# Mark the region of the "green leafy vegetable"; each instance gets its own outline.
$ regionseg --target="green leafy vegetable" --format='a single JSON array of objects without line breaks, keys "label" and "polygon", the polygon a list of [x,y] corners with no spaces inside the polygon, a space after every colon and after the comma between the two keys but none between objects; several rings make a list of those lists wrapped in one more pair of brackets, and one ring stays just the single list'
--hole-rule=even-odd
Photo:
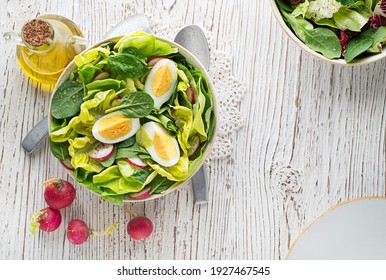
[{"label": "green leafy vegetable", "polygon": [[152,97],[148,94],[144,92],[133,92],[123,97],[118,106],[109,109],[104,112],[109,113],[116,111],[120,111],[129,118],[141,118],[146,116],[153,110],[154,106],[154,101]]},{"label": "green leafy vegetable", "polygon": [[117,150],[116,159],[129,158],[131,158],[137,156],[137,155],[142,153],[146,153],[141,146],[138,145],[138,143],[136,143],[130,147],[120,148]]},{"label": "green leafy vegetable", "polygon": [[333,18],[335,21],[337,27],[341,30],[349,30],[357,32],[360,32],[364,25],[368,22],[369,18],[354,10],[349,9],[345,7],[342,7],[338,12],[334,14]]},{"label": "green leafy vegetable", "polygon": [[366,50],[372,46],[374,41],[371,37],[363,36],[359,36],[350,40],[348,44],[344,58],[347,62],[351,62],[354,58],[367,51]]},{"label": "green leafy vegetable", "polygon": [[172,181],[166,178],[159,175],[158,175],[147,185],[151,187],[151,193],[154,194],[160,194],[164,192],[172,186],[175,182]]},{"label": "green leafy vegetable", "polygon": [[340,44],[339,39],[335,33],[331,30],[326,28],[319,27],[314,29],[313,25],[309,22],[301,17],[297,17],[284,11],[281,11],[287,22],[292,28],[297,36],[309,47],[314,50],[321,53],[326,57],[330,59],[338,58],[341,56],[342,48]]},{"label": "green leafy vegetable", "polygon": [[132,54],[124,53],[113,55],[109,57],[108,65],[113,72],[127,78],[139,78],[143,76],[148,70],[148,66],[139,59]]},{"label": "green leafy vegetable", "polygon": [[53,155],[60,160],[64,160],[69,157],[69,151],[68,153],[69,143],[67,142],[53,142],[50,138],[50,148]]},{"label": "green leafy vegetable", "polygon": [[80,111],[80,107],[83,101],[83,87],[79,82],[69,80],[62,83],[54,93],[51,105],[51,113],[54,118],[58,119],[62,119],[70,117],[76,115]]}]

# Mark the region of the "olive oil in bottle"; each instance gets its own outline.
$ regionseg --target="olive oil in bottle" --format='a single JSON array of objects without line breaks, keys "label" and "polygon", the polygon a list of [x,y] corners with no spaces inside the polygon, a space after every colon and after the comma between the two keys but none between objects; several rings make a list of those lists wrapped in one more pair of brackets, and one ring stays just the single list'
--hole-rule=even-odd
[{"label": "olive oil in bottle", "polygon": [[29,21],[22,27],[21,38],[22,43],[17,45],[16,52],[18,62],[23,71],[31,78],[36,81],[43,84],[55,84],[62,72],[72,59],[86,47],[87,43],[78,27],[73,22],[66,18],[58,15],[44,15]]}]

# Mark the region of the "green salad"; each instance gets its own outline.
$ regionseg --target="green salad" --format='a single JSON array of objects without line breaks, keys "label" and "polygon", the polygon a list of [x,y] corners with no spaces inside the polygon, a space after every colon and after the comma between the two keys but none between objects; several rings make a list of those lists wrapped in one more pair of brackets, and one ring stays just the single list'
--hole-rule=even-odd
[{"label": "green salad", "polygon": [[383,46],[386,41],[386,0],[276,0],[277,5],[286,23],[303,43],[313,50],[321,54],[328,59],[337,59],[342,58],[348,63],[358,58],[367,56],[382,52]]},{"label": "green salad", "polygon": [[51,103],[50,147],[52,152],[73,175],[77,182],[109,201],[118,205],[124,200],[144,199],[156,194],[161,194],[180,182],[185,180],[201,165],[203,154],[214,136],[215,124],[213,94],[202,71],[193,67],[176,48],[150,34],[139,31],[113,41],[104,43],[73,58],[77,68],[71,73],[68,79],[60,84],[55,91]]}]

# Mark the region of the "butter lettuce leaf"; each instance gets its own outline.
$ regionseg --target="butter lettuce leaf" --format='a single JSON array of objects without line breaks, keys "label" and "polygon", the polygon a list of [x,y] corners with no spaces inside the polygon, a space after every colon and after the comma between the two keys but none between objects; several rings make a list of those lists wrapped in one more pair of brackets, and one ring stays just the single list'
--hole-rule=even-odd
[{"label": "butter lettuce leaf", "polygon": [[147,58],[154,56],[165,56],[177,52],[177,49],[173,48],[168,44],[156,39],[154,35],[146,33],[142,31],[138,31],[129,35],[122,37],[117,43],[114,48],[119,53],[123,53],[125,49],[135,47]]},{"label": "butter lettuce leaf", "polygon": [[187,155],[183,154],[180,158],[178,162],[174,165],[170,167],[164,167],[149,161],[148,164],[160,175],[172,181],[183,181],[187,179],[189,175],[189,160]]},{"label": "butter lettuce leaf", "polygon": [[188,149],[190,148],[190,144],[188,140],[192,130],[193,122],[193,112],[189,108],[182,106],[176,105],[178,106],[173,106],[169,109],[169,113],[175,121],[175,123],[178,129],[177,135],[177,139],[180,146],[184,153],[187,154]]},{"label": "butter lettuce leaf", "polygon": [[345,30],[349,30],[357,32],[360,32],[361,30],[366,24],[369,20],[369,18],[361,13],[343,6],[338,12],[333,15],[333,19],[335,20],[336,25],[339,29],[343,31]]},{"label": "butter lettuce leaf", "polygon": [[104,169],[104,166],[99,162],[90,158],[87,152],[93,148],[95,142],[96,142],[94,138],[85,136],[86,137],[78,137],[74,139],[68,139],[69,145],[68,151],[71,157],[71,162],[72,166],[76,169],[81,168],[89,172],[94,172],[98,173]]},{"label": "butter lettuce leaf", "polygon": [[106,48],[102,47],[99,47],[89,50],[82,54],[80,54],[74,57],[75,64],[79,67],[85,64],[90,64],[94,65],[100,61],[102,57],[111,55],[110,54],[110,50]]},{"label": "butter lettuce leaf", "polygon": [[142,188],[142,184],[135,182],[128,182],[122,175],[117,165],[114,165],[93,176],[93,184],[100,187],[105,189],[109,189],[116,194],[126,194],[132,192],[139,192]]}]

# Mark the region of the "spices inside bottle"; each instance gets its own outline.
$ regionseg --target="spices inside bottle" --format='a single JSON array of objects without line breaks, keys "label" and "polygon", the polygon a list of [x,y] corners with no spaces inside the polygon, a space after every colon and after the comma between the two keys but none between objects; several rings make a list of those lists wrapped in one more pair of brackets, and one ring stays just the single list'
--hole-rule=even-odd
[{"label": "spices inside bottle", "polygon": [[18,45],[16,52],[19,64],[25,73],[30,77],[40,83],[47,84],[55,84],[60,75],[68,64],[74,57],[78,53],[85,48],[76,49],[73,43],[77,41],[72,38],[79,38],[83,37],[82,33],[74,23],[68,19],[57,15],[46,15],[30,20],[23,26],[21,36],[23,45]]}]

